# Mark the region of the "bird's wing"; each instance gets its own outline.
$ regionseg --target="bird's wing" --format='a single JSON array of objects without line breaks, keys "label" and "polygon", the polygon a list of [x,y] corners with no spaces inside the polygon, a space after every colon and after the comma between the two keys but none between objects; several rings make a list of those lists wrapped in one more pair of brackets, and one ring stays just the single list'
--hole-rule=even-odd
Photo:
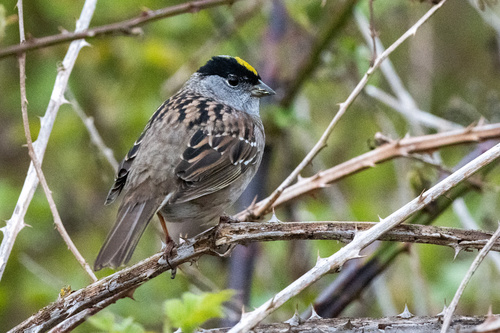
[{"label": "bird's wing", "polygon": [[240,115],[240,119],[234,121],[232,128],[208,129],[200,129],[192,136],[188,145],[182,154],[181,159],[175,170],[176,174],[183,182],[170,201],[176,203],[189,201],[218,191],[228,186],[241,176],[249,167],[259,162],[263,147],[256,144],[256,131],[261,131],[257,135],[263,135],[263,131],[255,125],[251,117],[244,115]]},{"label": "bird's wing", "polygon": [[125,157],[121,162],[118,168],[118,172],[113,185],[108,194],[106,199],[105,204],[108,205],[115,201],[122,191],[126,183],[132,166],[144,138],[153,124],[159,119],[161,118],[161,115],[168,111],[171,105],[172,99],[169,99],[162,104],[151,117],[148,122],[143,131],[139,137],[134,143],[133,147],[129,151]]}]

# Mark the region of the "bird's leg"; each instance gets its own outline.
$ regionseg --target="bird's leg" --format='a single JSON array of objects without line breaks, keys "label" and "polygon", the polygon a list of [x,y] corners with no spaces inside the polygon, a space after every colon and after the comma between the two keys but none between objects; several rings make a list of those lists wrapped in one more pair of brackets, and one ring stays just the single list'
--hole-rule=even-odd
[{"label": "bird's leg", "polygon": [[173,250],[176,244],[174,240],[169,235],[165,220],[164,219],[162,215],[158,211],[157,215],[160,221],[161,226],[165,235],[165,247],[164,256],[167,263],[170,266],[171,270],[171,278],[174,279],[176,274],[176,267],[173,267],[169,261],[169,258],[176,254],[172,252],[174,252]]}]

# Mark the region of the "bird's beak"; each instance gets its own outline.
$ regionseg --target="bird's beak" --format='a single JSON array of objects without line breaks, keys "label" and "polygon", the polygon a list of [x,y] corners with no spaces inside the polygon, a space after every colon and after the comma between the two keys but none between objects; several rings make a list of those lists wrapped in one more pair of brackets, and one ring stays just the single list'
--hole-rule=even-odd
[{"label": "bird's beak", "polygon": [[261,80],[259,80],[259,83],[253,86],[251,92],[251,96],[254,97],[258,97],[258,98],[271,95],[275,95],[275,91],[268,86]]}]

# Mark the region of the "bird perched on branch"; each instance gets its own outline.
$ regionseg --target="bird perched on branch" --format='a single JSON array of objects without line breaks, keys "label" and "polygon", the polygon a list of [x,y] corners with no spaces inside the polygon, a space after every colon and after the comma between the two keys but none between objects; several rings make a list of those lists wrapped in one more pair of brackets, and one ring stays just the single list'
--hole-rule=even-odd
[{"label": "bird perched on branch", "polygon": [[106,199],[106,204],[112,203],[123,191],[123,198],[119,208],[116,221],[97,257],[94,267],[96,271],[106,266],[115,267],[128,262],[139,240],[150,220],[157,214],[165,234],[167,245],[174,242],[168,234],[166,222],[205,225],[215,224],[225,209],[237,200],[255,174],[261,161],[265,142],[264,130],[259,114],[259,98],[275,94],[261,79],[256,70],[240,57],[215,56],[195,72],[178,92],[160,106],[150,119],[142,133],[121,163],[113,186]]}]

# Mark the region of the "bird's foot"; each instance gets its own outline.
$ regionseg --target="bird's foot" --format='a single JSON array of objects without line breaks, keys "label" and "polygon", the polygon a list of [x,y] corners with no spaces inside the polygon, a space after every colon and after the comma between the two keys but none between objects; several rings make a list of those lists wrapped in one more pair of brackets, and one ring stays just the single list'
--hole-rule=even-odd
[{"label": "bird's foot", "polygon": [[236,223],[241,222],[231,216],[227,215],[221,215],[219,221],[220,224],[227,223]]},{"label": "bird's foot", "polygon": [[177,267],[172,265],[170,261],[170,259],[176,256],[177,254],[177,250],[175,241],[169,237],[165,245],[164,250],[163,258],[167,263],[171,270],[171,278],[174,279],[176,275]]}]

